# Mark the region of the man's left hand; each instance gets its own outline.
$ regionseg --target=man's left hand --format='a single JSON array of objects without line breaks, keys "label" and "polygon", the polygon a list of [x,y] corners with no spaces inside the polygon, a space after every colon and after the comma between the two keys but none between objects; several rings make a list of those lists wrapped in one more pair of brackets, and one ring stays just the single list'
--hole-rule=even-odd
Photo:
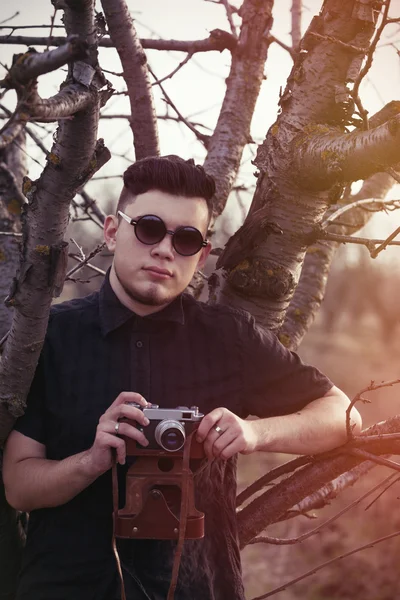
[{"label": "man's left hand", "polygon": [[199,426],[196,436],[198,442],[204,442],[204,449],[206,456],[210,459],[217,458],[228,459],[237,453],[248,454],[255,451],[257,439],[251,421],[245,421],[227,409],[222,407],[213,410],[203,418]]}]

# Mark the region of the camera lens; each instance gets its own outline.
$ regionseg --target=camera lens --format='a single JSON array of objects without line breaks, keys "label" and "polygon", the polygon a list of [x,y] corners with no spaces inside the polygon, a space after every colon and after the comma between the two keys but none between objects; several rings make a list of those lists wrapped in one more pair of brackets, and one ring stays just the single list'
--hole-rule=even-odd
[{"label": "camera lens", "polygon": [[155,441],[165,450],[171,452],[178,451],[184,446],[185,440],[185,433],[184,426],[179,421],[167,419],[158,424],[155,430]]}]

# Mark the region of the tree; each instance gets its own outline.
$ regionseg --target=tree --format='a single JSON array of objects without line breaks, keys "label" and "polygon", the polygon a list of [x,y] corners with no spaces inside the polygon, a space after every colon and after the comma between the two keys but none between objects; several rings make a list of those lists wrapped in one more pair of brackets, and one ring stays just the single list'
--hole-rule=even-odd
[{"label": "tree", "polygon": [[[3,261],[10,269],[1,276],[1,291],[8,290],[16,254],[15,237],[22,229],[22,243],[18,273],[13,279],[7,303],[14,311],[10,330],[6,337],[0,371],[0,438],[4,441],[15,419],[24,412],[25,400],[44,339],[52,296],[60,294],[66,274],[68,248],[64,238],[71,205],[98,223],[105,216],[83,187],[111,156],[102,140],[96,141],[100,110],[114,93],[98,62],[97,47],[115,47],[120,57],[130,105],[129,118],[136,158],[159,154],[158,129],[151,82],[152,73],[144,49],[180,50],[188,54],[178,67],[182,68],[197,52],[225,50],[231,54],[230,70],[217,123],[210,135],[181,115],[160,81],[156,82],[178,117],[207,149],[203,167],[217,180],[215,218],[222,214],[236,181],[243,152],[250,139],[250,124],[263,79],[270,44],[279,42],[271,34],[274,0],[244,0],[239,9],[223,0],[232,32],[213,30],[207,39],[195,41],[139,39],[125,0],[102,0],[103,14],[95,13],[92,0],[52,0],[55,10],[63,10],[66,37],[32,38],[9,35],[0,37],[0,42],[57,47],[40,53],[31,49],[16,56],[2,83],[4,90],[15,89],[18,101],[0,133]],[[338,244],[349,241],[375,210],[399,204],[384,199],[398,177],[400,104],[394,100],[369,119],[359,94],[360,84],[368,72],[383,29],[399,20],[389,15],[390,1],[326,0],[301,39],[300,30],[301,0],[292,0],[292,47],[285,47],[293,59],[293,67],[280,100],[280,112],[258,149],[254,160],[257,182],[251,206],[242,227],[232,236],[218,257],[217,270],[208,278],[209,302],[227,303],[249,310],[260,323],[274,331],[285,346],[296,350],[307,331],[322,301],[330,265]],[[354,438],[348,419],[348,445],[321,458],[303,457],[266,475],[238,498],[239,506],[284,472],[294,474],[250,501],[238,514],[242,547],[254,540],[268,525],[286,517],[290,508],[301,503],[304,511],[326,495],[326,485],[345,473],[339,484],[345,486],[378,461],[399,470],[400,466],[379,455],[397,453],[400,436],[400,417],[394,417]],[[45,148],[47,164],[37,181],[25,177],[21,191],[23,133],[33,134],[27,122],[59,121],[52,150]],[[58,93],[47,100],[39,96],[37,82],[41,75],[68,64],[68,74]],[[367,246],[373,257],[394,241],[388,240],[355,240]],[[364,180],[359,193],[351,193],[351,182]],[[9,328],[9,314],[1,316],[3,333]],[[193,293],[199,293],[202,279],[192,282]],[[90,264],[91,255],[78,264]]]}]

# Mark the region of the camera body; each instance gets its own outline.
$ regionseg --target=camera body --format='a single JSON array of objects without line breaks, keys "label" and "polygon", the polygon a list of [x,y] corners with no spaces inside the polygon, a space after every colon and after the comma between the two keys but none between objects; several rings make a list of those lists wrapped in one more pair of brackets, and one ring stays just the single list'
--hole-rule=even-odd
[{"label": "camera body", "polygon": [[128,404],[140,409],[149,420],[150,422],[145,428],[136,423],[136,427],[140,429],[149,441],[149,445],[144,448],[138,444],[138,447],[148,450],[162,450],[169,453],[175,452],[179,452],[183,449],[187,436],[195,430],[204,416],[196,406],[189,407],[183,406],[179,406],[175,408],[161,408],[155,404],[150,404],[145,407],[137,403],[129,402]]},{"label": "camera body", "polygon": [[[126,422],[140,429],[149,441],[149,445],[144,447],[131,437],[123,436],[126,446],[127,464],[125,500],[125,506],[118,509],[118,486],[116,468],[113,483],[114,509],[114,530],[116,537],[143,539],[178,539],[179,530],[183,527],[185,539],[198,539],[204,536],[204,514],[195,508],[195,486],[194,475],[205,456],[203,444],[197,441],[194,435],[186,442],[187,438],[195,431],[204,416],[196,407],[179,406],[175,408],[162,408],[153,404],[145,406],[130,401],[128,404],[141,410],[149,420],[149,424],[144,427],[128,418]],[[187,509],[182,513],[183,505]]]}]

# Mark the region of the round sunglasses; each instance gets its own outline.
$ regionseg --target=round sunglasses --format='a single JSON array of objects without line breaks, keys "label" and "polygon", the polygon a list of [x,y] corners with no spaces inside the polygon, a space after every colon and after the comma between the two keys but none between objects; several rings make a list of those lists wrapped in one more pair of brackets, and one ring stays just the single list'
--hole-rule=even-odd
[{"label": "round sunglasses", "polygon": [[179,227],[174,231],[168,230],[163,220],[159,217],[155,215],[145,215],[135,220],[119,210],[118,213],[121,217],[134,227],[136,237],[142,243],[148,245],[153,245],[162,241],[167,234],[172,236],[172,245],[176,252],[183,256],[191,256],[199,252],[203,247],[207,246],[208,241],[204,239],[200,231],[196,228],[189,226],[183,226]]}]

